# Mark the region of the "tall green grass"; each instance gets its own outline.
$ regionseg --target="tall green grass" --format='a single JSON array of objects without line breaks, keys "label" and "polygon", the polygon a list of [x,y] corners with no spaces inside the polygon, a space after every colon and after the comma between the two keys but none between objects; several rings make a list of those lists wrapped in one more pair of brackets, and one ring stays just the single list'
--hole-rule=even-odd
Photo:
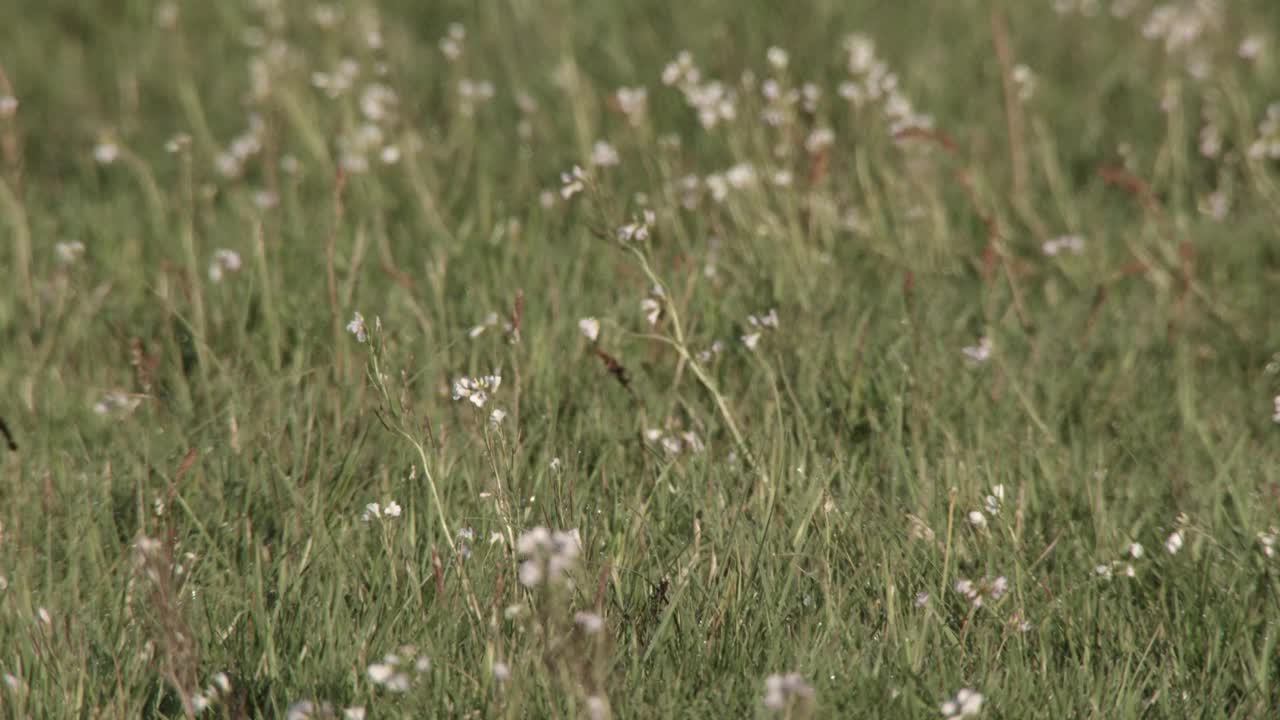
[{"label": "tall green grass", "polygon": [[[0,455],[0,716],[14,717],[432,717],[943,717],[962,688],[980,693],[985,717],[1272,717],[1280,705],[1277,529],[1280,511],[1280,116],[1278,5],[1268,2],[691,3],[238,2],[178,4],[123,0],[0,8],[0,186],[0,415],[18,447]],[[483,402],[454,397],[459,378],[502,377]]]}]

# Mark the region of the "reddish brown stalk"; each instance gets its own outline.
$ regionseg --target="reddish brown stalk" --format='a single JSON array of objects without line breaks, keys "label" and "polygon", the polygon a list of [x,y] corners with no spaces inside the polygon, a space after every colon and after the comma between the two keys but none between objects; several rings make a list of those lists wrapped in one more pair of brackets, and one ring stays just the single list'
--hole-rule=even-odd
[{"label": "reddish brown stalk", "polygon": [[521,324],[524,308],[524,294],[523,289],[517,289],[512,309],[509,318],[511,328],[509,332],[510,337],[515,341],[519,341],[520,335]]},{"label": "reddish brown stalk", "polygon": [[634,397],[634,393],[630,383],[630,378],[629,373],[623,365],[616,358],[605,351],[597,345],[592,345],[592,352],[599,358],[606,368],[623,387],[630,394]]},{"label": "reddish brown stalk", "polygon": [[1106,184],[1118,187],[1126,191],[1138,199],[1147,210],[1151,211],[1157,215],[1161,215],[1161,209],[1150,188],[1146,182],[1124,169],[1112,166],[1102,166],[1097,171],[1098,175]]}]

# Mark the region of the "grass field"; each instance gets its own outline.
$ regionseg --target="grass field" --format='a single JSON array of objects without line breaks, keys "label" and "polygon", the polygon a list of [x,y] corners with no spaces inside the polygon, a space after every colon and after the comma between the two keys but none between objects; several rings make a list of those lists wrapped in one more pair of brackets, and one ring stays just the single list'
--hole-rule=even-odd
[{"label": "grass field", "polygon": [[0,8],[0,417],[11,448],[0,451],[0,718],[609,718],[710,717],[1275,718],[1280,712],[1280,4],[1267,0],[1147,0],[590,2],[49,0]]}]

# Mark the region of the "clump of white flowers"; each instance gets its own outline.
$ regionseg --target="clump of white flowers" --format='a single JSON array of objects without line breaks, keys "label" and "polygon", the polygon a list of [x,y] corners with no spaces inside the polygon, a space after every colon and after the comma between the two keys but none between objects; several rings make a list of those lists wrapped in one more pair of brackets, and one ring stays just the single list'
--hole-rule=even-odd
[{"label": "clump of white flowers", "polygon": [[976,345],[963,347],[962,352],[968,362],[975,365],[987,362],[990,358],[992,350],[992,343],[989,337],[981,336]]},{"label": "clump of white flowers", "polygon": [[620,227],[617,232],[619,240],[623,242],[642,242],[649,239],[652,228],[656,221],[656,216],[653,210],[647,209],[638,217],[633,218],[631,222]]},{"label": "clump of white flowers", "polygon": [[677,87],[682,93],[688,105],[696,112],[699,122],[705,129],[710,130],[722,123],[733,121],[737,117],[735,92],[720,82],[714,80],[703,82],[702,73],[694,63],[691,54],[683,50],[664,68],[661,79],[664,85]]},{"label": "clump of white flowers", "polygon": [[497,390],[501,383],[501,376],[494,374],[477,377],[460,377],[454,381],[452,396],[455,401],[466,399],[478,408],[484,407],[491,394]]},{"label": "clump of white flowers", "polygon": [[402,512],[401,506],[393,500],[391,500],[382,505],[376,502],[367,504],[361,515],[361,520],[367,523],[374,519],[387,519],[396,518],[400,516]]},{"label": "clump of white flowers", "polygon": [[614,99],[618,109],[627,119],[631,125],[637,126],[642,122],[647,109],[647,89],[643,87],[630,88],[621,86],[614,94]]},{"label": "clump of white flowers", "polygon": [[1140,543],[1132,542],[1125,549],[1125,557],[1106,563],[1095,566],[1095,573],[1103,579],[1109,580],[1117,576],[1132,578],[1136,576],[1136,569],[1132,561],[1142,558],[1145,553],[1145,549]]},{"label": "clump of white flowers", "polygon": [[575,165],[569,172],[561,173],[561,186],[560,193],[563,199],[568,200],[585,189],[588,178],[585,172],[580,166]]},{"label": "clump of white flowers", "polygon": [[209,267],[208,274],[211,281],[215,283],[221,282],[225,274],[239,271],[243,264],[240,256],[237,252],[227,249],[217,249]]},{"label": "clump of white flowers", "polygon": [[770,674],[765,681],[766,691],[763,700],[764,707],[774,710],[783,710],[793,702],[810,702],[814,696],[814,690],[799,673],[792,672],[784,674]]},{"label": "clump of white flowers", "polygon": [[954,588],[971,603],[974,608],[979,608],[990,602],[998,600],[1005,594],[1008,588],[1007,580],[1003,575],[994,578],[986,577],[976,582],[962,578],[956,581]]},{"label": "clump of white flowers", "polygon": [[1084,237],[1072,234],[1058,237],[1045,241],[1042,245],[1042,252],[1047,256],[1055,256],[1065,252],[1077,255],[1083,252],[1084,244]]},{"label": "clump of white flowers", "polygon": [[76,262],[83,256],[85,249],[84,244],[80,241],[66,241],[56,243],[54,249],[55,255],[60,263],[71,265]]},{"label": "clump of white flowers", "polygon": [[410,689],[412,681],[409,671],[411,667],[415,675],[421,675],[430,669],[430,660],[424,655],[419,654],[413,645],[404,645],[394,652],[386,654],[380,661],[370,664],[367,669],[367,676],[373,684],[393,692],[404,692]]},{"label": "clump of white flowers", "polygon": [[203,691],[193,694],[190,698],[191,710],[196,713],[201,713],[213,707],[230,693],[232,685],[228,676],[225,672],[217,672],[212,677],[209,685]]},{"label": "clump of white flowers", "polygon": [[367,330],[364,319],[361,313],[357,311],[353,313],[353,318],[346,326],[346,330],[355,336],[358,342],[363,343],[367,341]]},{"label": "clump of white flowers", "polygon": [[749,330],[740,338],[746,348],[753,351],[757,348],[762,335],[766,331],[777,330],[779,326],[779,320],[776,309],[772,308],[767,312],[761,315],[748,315],[747,322]]},{"label": "clump of white flowers", "polygon": [[983,695],[969,688],[958,690],[955,696],[941,703],[939,707],[942,716],[947,720],[958,720],[965,717],[977,715],[981,710],[984,700]]},{"label": "clump of white flowers", "polygon": [[517,540],[516,546],[517,554],[522,560],[518,568],[519,582],[526,587],[534,588],[544,584],[551,586],[562,585],[568,587],[572,586],[571,574],[582,552],[580,532],[576,529],[565,531],[553,531],[540,526],[522,533]]},{"label": "clump of white flowers", "polygon": [[1249,157],[1255,159],[1269,159],[1276,160],[1280,159],[1280,101],[1269,106],[1257,129],[1257,138],[1250,146],[1248,150]]},{"label": "clump of white flowers", "polygon": [[141,397],[128,394],[122,391],[109,391],[92,407],[95,414],[104,415],[116,413],[130,414],[141,404]]},{"label": "clump of white flowers", "polygon": [[1280,530],[1275,526],[1270,526],[1266,532],[1258,532],[1257,537],[1260,549],[1264,556],[1268,558],[1272,558],[1276,557],[1277,549],[1277,540],[1280,539]]},{"label": "clump of white flowers", "polygon": [[597,140],[593,146],[590,161],[591,165],[598,167],[610,167],[620,165],[620,158],[618,152],[615,147],[606,141],[602,140]]},{"label": "clump of white flowers", "polygon": [[677,433],[667,433],[660,429],[652,428],[644,431],[644,438],[649,442],[659,445],[667,457],[672,458],[679,455],[683,452],[698,453],[705,449],[705,445],[701,439],[696,433],[689,431]]},{"label": "clump of white flowers", "polygon": [[886,63],[877,57],[874,41],[866,35],[854,34],[846,38],[844,46],[847,57],[847,67],[850,78],[839,86],[838,93],[856,108],[875,105],[880,107],[892,136],[912,128],[930,129],[933,125],[932,117],[916,112],[912,103],[901,90],[898,76],[890,70]]}]

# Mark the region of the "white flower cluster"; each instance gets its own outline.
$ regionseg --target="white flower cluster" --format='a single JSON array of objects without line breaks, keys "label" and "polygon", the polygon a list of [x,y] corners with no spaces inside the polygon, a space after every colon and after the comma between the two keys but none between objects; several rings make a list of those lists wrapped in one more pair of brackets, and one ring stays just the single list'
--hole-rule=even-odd
[{"label": "white flower cluster", "polygon": [[376,502],[367,504],[361,515],[361,520],[366,523],[376,519],[385,519],[398,518],[402,512],[401,506],[392,499],[383,506]]},{"label": "white flower cluster", "polygon": [[1084,244],[1083,236],[1071,234],[1062,236],[1045,241],[1042,245],[1042,251],[1047,256],[1055,256],[1068,250],[1071,254],[1078,255],[1083,252]]},{"label": "white flower cluster", "polygon": [[411,645],[404,645],[395,652],[386,654],[381,661],[368,665],[367,674],[371,682],[378,686],[394,692],[404,692],[410,689],[412,680],[406,669],[412,657],[412,670],[418,676],[430,670],[430,660],[424,655],[417,654],[417,649]]},{"label": "white flower cluster", "polygon": [[1257,129],[1257,139],[1249,146],[1248,155],[1254,159],[1263,159],[1280,160],[1280,101],[1269,106]]},{"label": "white flower cluster", "polygon": [[568,200],[574,195],[583,191],[588,178],[585,172],[580,166],[574,165],[569,172],[561,173],[561,186],[560,193],[563,199]]},{"label": "white flower cluster", "polygon": [[736,94],[718,81],[703,82],[701,72],[694,63],[690,52],[682,51],[664,68],[661,79],[664,85],[677,87],[682,93],[688,105],[696,111],[700,124],[706,129],[711,129],[722,123],[729,122],[736,118]]},{"label": "white flower cluster", "polygon": [[987,516],[998,516],[1003,506],[1005,495],[1005,488],[1003,484],[996,484],[991,487],[991,491],[984,499],[984,512],[979,510],[971,510],[967,516],[970,524],[977,528],[981,528],[987,526]]},{"label": "white flower cluster", "polygon": [[767,313],[760,315],[748,315],[747,323],[751,330],[742,336],[741,340],[748,350],[754,351],[757,347],[764,331],[769,330],[777,330],[779,326],[779,319],[775,308],[771,308]]},{"label": "white flower cluster", "polygon": [[580,331],[589,341],[593,343],[597,341],[600,333],[600,324],[599,320],[593,317],[587,317],[579,320],[578,327]]},{"label": "white flower cluster", "polygon": [[1257,532],[1257,538],[1261,551],[1265,557],[1270,558],[1276,557],[1277,551],[1277,542],[1280,537],[1280,530],[1276,526],[1272,526],[1265,532]]},{"label": "white flower cluster", "polygon": [[1192,2],[1167,3],[1154,8],[1143,23],[1142,30],[1143,36],[1151,40],[1162,42],[1166,53],[1174,53],[1195,48],[1198,40],[1218,24],[1221,17],[1221,8],[1218,0],[1196,0]]},{"label": "white flower cluster", "polygon": [[614,100],[618,109],[627,119],[632,126],[640,125],[646,113],[648,104],[647,89],[643,87],[619,87],[614,94]]},{"label": "white flower cluster", "polygon": [[217,249],[209,267],[208,274],[211,281],[215,283],[221,282],[225,274],[237,272],[242,268],[241,256],[236,252],[228,249]]},{"label": "white flower cluster", "polygon": [[56,242],[54,249],[55,255],[60,263],[67,264],[73,264],[79,260],[83,255],[85,251],[85,245],[80,241]]},{"label": "white flower cluster", "polygon": [[784,674],[772,674],[766,677],[765,681],[766,691],[763,700],[764,707],[774,710],[784,710],[789,703],[795,700],[808,701],[814,697],[814,690],[799,673],[792,672]]},{"label": "white flower cluster", "polygon": [[266,130],[264,121],[256,114],[250,114],[248,120],[249,127],[246,131],[232,139],[226,149],[218,153],[215,159],[215,164],[219,173],[226,179],[237,179],[243,174],[245,164],[254,157],[261,153],[263,146],[262,140]]},{"label": "white flower cluster", "polygon": [[993,578],[988,577],[976,582],[961,578],[954,585],[955,590],[969,600],[974,608],[979,608],[990,602],[998,600],[1004,595],[1008,588],[1007,580],[1003,575]]},{"label": "white flower cluster", "polygon": [[141,398],[121,391],[109,391],[92,407],[95,414],[104,415],[115,413],[128,414],[132,413],[141,403]]},{"label": "white flower cluster", "polygon": [[648,442],[658,444],[668,457],[675,457],[683,452],[698,453],[705,449],[705,445],[696,433],[687,431],[676,434],[668,434],[659,429],[654,428],[645,430],[644,437]]},{"label": "white flower cluster", "polygon": [[1103,579],[1109,580],[1116,576],[1132,578],[1136,576],[1136,570],[1132,561],[1141,558],[1146,553],[1144,548],[1140,543],[1132,542],[1125,550],[1126,557],[1113,561],[1108,564],[1101,564],[1095,567],[1095,573]]},{"label": "white flower cluster", "polygon": [[191,710],[196,713],[201,713],[212,708],[232,691],[229,676],[224,672],[218,672],[213,675],[210,683],[203,691],[193,694],[190,699]]},{"label": "white flower cluster", "polygon": [[989,337],[981,336],[976,345],[963,347],[961,350],[967,361],[975,365],[984,363],[989,360],[992,349],[992,343]]},{"label": "white flower cluster", "polygon": [[652,228],[656,221],[656,216],[653,210],[645,209],[640,217],[633,217],[632,222],[626,224],[618,229],[617,234],[620,242],[643,242],[649,239]]},{"label": "white flower cluster", "polygon": [[852,34],[845,39],[844,47],[847,57],[847,68],[851,78],[839,86],[838,93],[857,108],[878,104],[889,124],[890,135],[894,135],[906,129],[914,128],[929,129],[934,126],[931,116],[916,113],[912,103],[900,90],[898,76],[888,68],[887,64],[877,57],[874,42],[870,37],[860,34]]},{"label": "white flower cluster", "polygon": [[945,720],[958,720],[965,717],[977,715],[981,710],[984,700],[983,695],[971,689],[965,688],[958,691],[954,697],[943,702],[939,707],[941,713]]},{"label": "white flower cluster", "polygon": [[522,560],[518,569],[519,582],[526,587],[533,588],[543,584],[572,587],[571,573],[576,565],[582,549],[580,533],[577,529],[565,531],[553,531],[540,526],[522,533],[517,540],[516,552]]},{"label": "white flower cluster", "polygon": [[501,377],[496,374],[474,377],[461,377],[455,380],[453,385],[452,398],[456,401],[466,399],[478,408],[484,407],[490,397],[499,387],[501,383]]}]

